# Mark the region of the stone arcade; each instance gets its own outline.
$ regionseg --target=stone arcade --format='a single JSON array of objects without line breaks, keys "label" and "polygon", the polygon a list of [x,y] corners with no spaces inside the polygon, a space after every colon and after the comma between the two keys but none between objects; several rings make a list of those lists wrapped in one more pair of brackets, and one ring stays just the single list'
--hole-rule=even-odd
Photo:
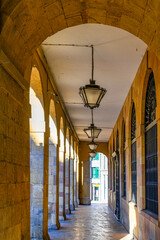
[{"label": "stone arcade", "polygon": [[[1,4],[0,71],[0,219],[0,240],[54,239],[57,230],[60,234],[61,225],[65,224],[71,229],[67,224],[69,214],[73,215],[75,209],[80,205],[78,209],[77,218],[74,222],[72,239],[92,239],[96,236],[103,236],[96,239],[122,239],[129,233],[134,239],[143,240],[160,240],[160,66],[160,1],[155,0],[31,0],[3,0]],[[133,52],[128,52],[129,57],[133,58],[134,72],[130,72],[129,63],[124,62],[123,51],[120,58],[112,58],[112,54],[119,51],[116,47],[108,48],[109,60],[105,62],[105,53],[100,55],[97,47],[97,80],[102,86],[98,73],[103,77],[108,93],[101,107],[104,111],[96,110],[95,115],[98,124],[105,123],[108,128],[103,129],[103,138],[99,139],[97,151],[106,155],[108,159],[108,208],[104,205],[97,211],[98,205],[94,207],[81,205],[90,205],[90,161],[88,153],[88,143],[82,134],[82,126],[90,123],[87,117],[88,112],[85,108],[81,113],[81,104],[74,101],[74,106],[70,107],[68,102],[70,98],[76,99],[74,94],[78,94],[78,90],[75,84],[80,73],[84,80],[83,84],[87,84],[90,72],[85,76],[87,66],[85,60],[89,62],[89,57],[80,58],[82,50],[76,55],[74,50],[63,50],[65,54],[64,63],[59,67],[58,62],[63,55],[58,54],[58,50],[47,50],[45,43],[51,39],[52,44],[65,43],[63,37],[59,37],[72,27],[83,31],[83,36],[87,36],[83,44],[93,44],[92,39],[102,36],[98,43],[105,43],[109,39],[103,39],[104,35],[99,35],[97,28],[100,24],[103,28],[114,29],[121,34],[116,39],[119,45],[123,39],[123,33],[138,39],[138,47],[133,50],[140,56],[138,61]],[[112,69],[111,59],[116,63],[121,66],[121,70],[131,73],[132,79],[118,79],[110,85],[107,78],[111,77],[113,73],[122,74],[120,70]],[[98,211],[104,222],[102,228],[88,232],[76,226],[80,224],[90,226],[90,221],[95,224]],[[112,110],[117,112],[116,118],[111,119],[112,126],[109,128],[106,116],[108,109],[106,104],[111,105]],[[127,86],[121,102],[117,101],[118,92],[110,93],[116,86],[119,93],[123,89]],[[96,29],[91,37],[85,29],[90,25]],[[69,68],[68,60],[77,56],[72,63],[73,68]],[[80,61],[82,66],[74,68],[75,61]],[[75,80],[70,82],[66,79],[72,75]],[[132,44],[128,37],[126,49]],[[75,35],[70,32],[69,36],[72,40]],[[77,39],[81,40],[81,35],[76,33]],[[103,58],[102,69],[100,60],[99,56]],[[108,72],[107,76],[103,74],[106,68]],[[49,60],[53,52],[53,62]],[[109,217],[105,220],[105,210]],[[113,235],[109,235],[108,231],[113,231]],[[81,124],[77,128],[76,121]],[[113,105],[115,99],[118,105]],[[118,85],[119,81],[125,85]],[[84,54],[88,54],[87,48]]]}]

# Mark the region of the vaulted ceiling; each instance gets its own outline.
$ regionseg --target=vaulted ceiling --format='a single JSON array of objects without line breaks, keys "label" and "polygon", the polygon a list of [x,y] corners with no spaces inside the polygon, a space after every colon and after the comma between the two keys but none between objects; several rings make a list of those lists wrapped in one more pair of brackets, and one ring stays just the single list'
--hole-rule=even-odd
[{"label": "vaulted ceiling", "polygon": [[[89,109],[84,107],[82,103],[82,100],[79,95],[79,87],[89,83],[89,79],[91,78],[91,48],[82,45],[94,45],[94,60],[95,66],[94,73],[94,78],[97,84],[107,89],[107,92],[101,103],[100,107],[94,110],[94,121],[95,125],[102,128],[102,132],[97,140],[103,142],[108,140],[112,131],[112,129],[119,114],[123,104],[137,71],[146,49],[147,45],[138,38],[131,34],[121,29],[100,24],[84,24],[77,26],[68,28],[59,32],[48,38],[42,43],[42,47],[53,77],[61,95],[74,127],[80,140],[87,141],[88,139],[83,130],[84,128],[89,126],[91,122],[91,114]],[[72,44],[77,46],[67,46]]]}]

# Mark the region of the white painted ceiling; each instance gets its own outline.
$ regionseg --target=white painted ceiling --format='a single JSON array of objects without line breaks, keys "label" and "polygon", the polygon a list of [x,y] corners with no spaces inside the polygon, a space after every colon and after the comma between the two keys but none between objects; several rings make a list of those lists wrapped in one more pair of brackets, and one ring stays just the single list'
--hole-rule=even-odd
[{"label": "white painted ceiling", "polygon": [[87,141],[89,140],[83,130],[84,128],[89,126],[91,122],[91,114],[89,109],[83,106],[81,97],[79,95],[79,87],[88,84],[91,77],[91,48],[70,46],[56,46],[51,44],[63,44],[94,45],[94,64],[95,62],[94,78],[97,84],[107,89],[107,92],[103,99],[99,108],[94,110],[94,121],[95,125],[102,128],[102,131],[97,141],[101,142],[108,141],[113,128],[124,102],[147,47],[145,43],[133,35],[121,29],[100,24],[84,24],[77,26],[68,28],[59,32],[48,38],[42,43],[42,47],[49,66],[54,78],[59,91],[62,97],[74,127],[80,140]]}]

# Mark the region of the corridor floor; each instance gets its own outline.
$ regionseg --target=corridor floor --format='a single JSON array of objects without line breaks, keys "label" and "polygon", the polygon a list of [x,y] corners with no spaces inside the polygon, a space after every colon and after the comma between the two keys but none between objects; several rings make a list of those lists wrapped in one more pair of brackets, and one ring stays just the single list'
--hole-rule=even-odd
[{"label": "corridor floor", "polygon": [[61,221],[61,226],[60,230],[55,230],[49,233],[52,240],[130,240],[129,234],[127,232],[122,225],[122,224],[116,221],[113,215],[109,209],[106,205],[107,204],[101,204],[93,203],[92,205],[88,206],[79,206],[71,215],[67,215],[67,220],[65,221]]}]

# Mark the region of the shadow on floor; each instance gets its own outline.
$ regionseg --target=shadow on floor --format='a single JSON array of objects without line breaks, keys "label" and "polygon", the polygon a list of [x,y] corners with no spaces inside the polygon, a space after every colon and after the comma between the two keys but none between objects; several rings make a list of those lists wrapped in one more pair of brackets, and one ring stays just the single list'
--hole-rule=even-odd
[{"label": "shadow on floor", "polygon": [[67,220],[63,221],[60,221],[61,227],[59,230],[54,230],[49,232],[50,238],[53,240],[109,240],[130,240],[132,239],[125,229],[121,223],[117,222],[112,213],[108,207],[105,203],[94,203],[89,206],[80,205],[78,208],[69,215],[67,215]]}]

